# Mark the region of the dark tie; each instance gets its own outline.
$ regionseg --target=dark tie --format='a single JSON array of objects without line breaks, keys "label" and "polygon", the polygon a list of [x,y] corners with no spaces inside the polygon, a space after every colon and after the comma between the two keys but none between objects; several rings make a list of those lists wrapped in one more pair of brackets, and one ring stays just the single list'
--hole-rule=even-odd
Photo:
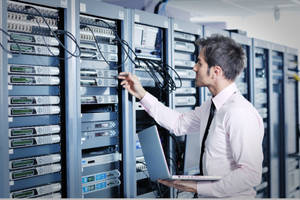
[{"label": "dark tie", "polygon": [[207,138],[209,130],[212,120],[214,116],[215,110],[216,109],[214,104],[212,100],[211,103],[210,112],[209,116],[205,131],[202,141],[200,157],[199,168],[200,166],[200,175],[203,175],[203,158],[205,147],[205,142]]}]

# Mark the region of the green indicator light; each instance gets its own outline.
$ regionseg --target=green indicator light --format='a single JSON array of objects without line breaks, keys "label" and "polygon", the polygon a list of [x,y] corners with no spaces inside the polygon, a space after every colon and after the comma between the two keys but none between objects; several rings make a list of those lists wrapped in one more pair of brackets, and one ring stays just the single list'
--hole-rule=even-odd
[{"label": "green indicator light", "polygon": [[34,165],[35,161],[34,159],[29,159],[29,160],[13,161],[12,163],[12,167],[14,168],[29,167]]},{"label": "green indicator light", "polygon": [[11,80],[12,83],[32,83],[33,82],[33,78],[23,77],[12,77]]},{"label": "green indicator light", "polygon": [[16,115],[31,114],[33,113],[33,109],[21,108],[14,108],[11,110],[11,114]]},{"label": "green indicator light", "polygon": [[34,47],[30,46],[22,45],[12,44],[10,48],[10,50],[14,51],[18,51],[21,50],[21,52],[34,52]]},{"label": "green indicator light", "polygon": [[17,136],[32,135],[33,133],[33,129],[14,129],[11,131],[11,135],[13,136]]},{"label": "green indicator light", "polygon": [[14,172],[13,174],[13,178],[15,179],[20,178],[32,176],[34,175],[34,170],[33,169],[31,170],[27,170],[18,172]]},{"label": "green indicator light", "polygon": [[34,68],[32,67],[18,66],[11,66],[10,70],[13,72],[17,72],[28,73],[33,73],[34,72]]},{"label": "green indicator light", "polygon": [[87,182],[91,182],[95,180],[95,177],[93,176],[91,176],[87,178]]},{"label": "green indicator light", "polygon": [[12,147],[16,147],[23,146],[32,145],[33,143],[33,139],[21,139],[19,140],[13,140],[12,143]]},{"label": "green indicator light", "polygon": [[14,104],[32,104],[33,103],[33,99],[32,99],[25,97],[14,97],[11,99],[11,103]]},{"label": "green indicator light", "polygon": [[32,189],[33,190],[28,190],[20,192],[13,193],[13,198],[26,198],[30,197],[34,195],[34,190]]},{"label": "green indicator light", "polygon": [[12,34],[11,36],[14,40],[18,41],[27,42],[33,42],[34,40],[35,39],[31,36],[26,35]]}]

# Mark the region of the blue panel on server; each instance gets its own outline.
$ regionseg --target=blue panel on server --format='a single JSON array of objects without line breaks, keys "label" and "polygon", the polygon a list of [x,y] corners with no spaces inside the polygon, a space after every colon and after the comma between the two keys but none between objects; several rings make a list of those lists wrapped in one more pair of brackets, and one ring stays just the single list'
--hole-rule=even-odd
[{"label": "blue panel on server", "polygon": [[[11,195],[13,197],[27,197],[45,195],[54,192],[50,189],[41,186],[60,182],[62,169],[61,162],[61,133],[64,129],[61,116],[63,112],[63,101],[61,88],[61,84],[63,76],[63,62],[60,61],[60,52],[58,39],[53,36],[50,29],[57,30],[60,28],[59,23],[59,10],[52,8],[13,1],[8,1],[7,6],[7,29],[10,35],[8,42],[8,48],[13,54],[8,60],[8,103],[9,131],[8,129],[10,161],[9,172]],[[59,192],[61,186],[54,191]],[[41,188],[45,189],[41,192]]]}]

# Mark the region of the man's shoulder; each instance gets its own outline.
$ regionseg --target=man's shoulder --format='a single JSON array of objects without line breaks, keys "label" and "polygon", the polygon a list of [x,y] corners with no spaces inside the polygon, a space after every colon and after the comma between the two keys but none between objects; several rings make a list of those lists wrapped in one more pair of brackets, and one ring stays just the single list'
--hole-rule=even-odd
[{"label": "man's shoulder", "polygon": [[253,105],[244,97],[240,94],[235,94],[226,102],[224,106],[224,110],[226,113],[233,114],[240,114],[240,115],[244,113],[245,114],[251,112],[255,113],[257,112]]}]

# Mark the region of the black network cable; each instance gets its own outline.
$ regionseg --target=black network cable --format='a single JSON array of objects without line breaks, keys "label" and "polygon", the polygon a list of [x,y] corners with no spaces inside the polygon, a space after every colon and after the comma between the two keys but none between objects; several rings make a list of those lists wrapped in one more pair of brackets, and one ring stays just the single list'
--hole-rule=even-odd
[{"label": "black network cable", "polygon": [[[50,32],[55,38],[59,43],[60,46],[68,53],[72,56],[75,57],[80,57],[81,54],[80,47],[74,35],[68,31],[62,30],[57,30],[53,31],[45,18],[41,12],[36,8],[32,6],[26,5],[24,9],[25,10],[32,9],[36,11],[38,15],[42,18],[44,22],[47,26]],[[65,35],[68,37],[75,43],[76,47],[75,51],[73,53],[69,51],[66,47],[60,40],[57,36],[61,34]],[[29,13],[28,15],[32,17],[31,18],[35,19],[36,18],[33,14]],[[78,48],[79,54],[75,54],[77,51]],[[38,22],[38,20],[34,20],[37,22]],[[50,53],[52,53],[51,50]],[[40,25],[39,26],[41,29]],[[45,42],[45,39],[44,40]]]},{"label": "black network cable", "polygon": [[[18,41],[17,41],[12,37],[11,36],[9,33],[0,27],[0,31],[4,33],[5,35],[9,37],[9,39],[13,41],[13,43],[15,43],[17,45],[18,49],[18,55],[22,54],[21,53],[21,48]],[[4,47],[2,43],[0,41],[0,45],[1,47],[6,53],[11,54],[16,53],[14,52],[13,52]]]},{"label": "black network cable", "polygon": [[[156,75],[155,70],[153,66],[152,67],[149,65],[153,65],[149,62],[147,61],[149,60],[145,60],[139,59],[140,60],[148,67],[146,68],[143,67],[144,68],[147,73],[148,71],[148,73],[155,82],[158,87],[162,89],[163,88],[162,85],[161,81],[160,81],[158,76],[157,78],[157,73]],[[141,67],[143,66],[139,66]]]},{"label": "black network cable", "polygon": [[[50,48],[52,47],[46,42],[44,35],[42,35],[43,42],[45,43],[46,47],[52,56],[56,56],[52,51]],[[35,20],[41,30],[42,28],[39,22],[37,21],[39,20]]]},{"label": "black network cable", "polygon": [[[91,32],[93,37],[96,44],[97,49],[105,62],[110,66],[111,66],[111,63],[108,62],[102,52],[100,47],[99,46],[97,39],[94,32],[90,26],[83,24],[81,24],[80,27],[80,29],[82,29],[86,28]],[[129,56],[128,55],[127,53],[126,56],[123,62],[118,64],[119,66],[118,68],[117,66],[117,70],[119,67],[123,67],[122,66],[126,61]]]},{"label": "black network cable", "polygon": [[[171,92],[177,88],[179,88],[182,86],[182,82],[180,77],[176,71],[171,67],[165,63],[160,61],[153,60],[142,58],[137,58],[139,59],[146,64],[148,68],[150,68],[152,75],[151,77],[156,77],[155,79],[154,79],[159,88],[164,89],[162,90],[167,90],[170,92]],[[176,75],[180,82],[180,86],[178,87],[177,87],[175,82],[168,72],[168,68],[175,72]],[[163,79],[161,80],[160,81],[158,76],[157,78],[157,74]]]},{"label": "black network cable", "polygon": [[[167,132],[168,135],[172,138],[175,143],[176,148],[175,155],[175,159],[180,162],[184,161],[183,160],[183,152],[177,139],[175,135]],[[175,167],[176,174],[179,174],[179,168],[177,164],[177,162],[175,162],[173,158],[169,157],[172,162],[173,160],[173,163]]]},{"label": "black network cable", "polygon": [[[154,74],[157,78],[157,82],[156,82],[160,88],[164,90],[168,90],[169,89],[168,87],[168,83],[171,77],[171,81],[172,80],[171,76],[168,77],[169,74],[168,73],[165,69],[161,67],[162,66],[156,63],[152,61],[154,60],[144,60],[147,62],[152,66],[153,70],[153,76]],[[160,79],[159,80],[159,75],[162,78]]]},{"label": "black network cable", "polygon": [[[107,27],[108,28],[113,31],[114,34],[116,38],[116,43],[117,41],[120,45],[121,43],[121,48],[125,53],[127,57],[128,55],[129,60],[136,66],[137,66],[135,62],[131,56],[129,55],[129,51],[131,51],[135,56],[136,58],[137,56],[134,51],[125,40],[121,39],[117,32],[115,28],[113,27],[107,22],[101,19],[96,19],[96,21],[99,21],[106,25]],[[128,51],[125,49],[124,44],[128,49]]]},{"label": "black network cable", "polygon": [[112,65],[107,61],[100,48],[97,40],[93,30],[88,26],[86,25],[80,25],[80,29],[86,28],[91,32],[93,37],[96,44],[97,49],[100,54],[105,62],[109,65],[108,66]]},{"label": "black network cable", "polygon": [[[146,66],[150,69],[146,70],[155,81],[158,87],[163,90],[168,90],[166,91],[171,92],[178,88],[182,86],[182,82],[180,77],[176,71],[171,67],[165,63],[160,61],[160,62],[147,59],[138,58],[137,54],[135,52],[129,45],[126,41],[121,39],[118,34],[114,27],[113,28],[110,24],[103,20],[99,19],[96,20],[99,21],[106,25],[107,27],[113,31],[117,41],[121,44],[121,47],[132,63],[137,67],[142,67],[139,62],[141,61],[146,64]],[[174,71],[180,82],[180,86],[178,87],[177,87],[175,82],[169,74],[168,69],[169,68],[173,71]],[[129,54],[129,51],[131,51],[135,57],[138,63],[138,65]],[[154,71],[158,72],[158,73],[163,79],[164,80],[160,81],[155,72]],[[128,52],[124,47],[124,44],[128,48]],[[153,72],[152,67],[148,66],[152,65],[154,70]],[[167,81],[164,83],[161,81]]]},{"label": "black network cable", "polygon": [[160,7],[162,3],[167,3],[168,0],[161,0],[161,1],[157,3],[154,9],[154,13],[157,14],[159,14]]},{"label": "black network cable", "polygon": [[[58,32],[56,33],[60,34],[64,32],[67,36],[68,34],[71,39],[72,40],[75,42],[77,42],[76,39],[70,32],[62,30],[56,30],[53,32]],[[52,56],[58,56],[54,54],[50,48],[52,47],[46,42],[45,37],[44,35],[41,35],[44,43],[45,43],[46,47]],[[37,21],[39,20],[35,20],[35,21],[38,25],[41,30],[42,28],[39,22]],[[72,57],[72,55],[68,57],[66,58],[68,59]],[[60,58],[58,59],[64,60],[64,58]],[[74,54],[76,52],[75,50]]]},{"label": "black network cable", "polygon": [[142,67],[141,62],[142,62],[148,67],[146,68],[143,67],[143,68],[151,77],[151,78],[155,80],[159,80],[156,76],[156,74],[149,71],[150,70],[152,69],[149,65],[148,63],[141,59],[139,59],[137,55],[125,40],[122,40],[122,45],[123,43],[126,47],[127,45],[128,50],[130,50],[134,55],[136,59],[137,63],[133,60],[127,51],[125,51],[125,52],[130,60],[135,66],[136,67]]},{"label": "black network cable", "polygon": [[[182,83],[181,78],[177,72],[170,66],[164,62],[158,61],[152,60],[154,61],[150,61],[156,63],[162,67],[164,69],[168,69],[168,68],[172,70],[174,73],[175,71],[175,74],[179,80],[180,82],[180,86],[177,87],[173,79],[172,78],[168,79],[172,82],[169,83],[168,81],[169,87],[170,88],[172,89],[170,90],[176,90],[174,89],[182,87]],[[167,76],[166,78],[168,78]],[[161,66],[162,65],[164,66]]]},{"label": "black network cable", "polygon": [[121,46],[121,47],[132,63],[133,63],[136,67],[137,65],[134,60],[130,57],[129,52],[125,50],[124,46],[122,45],[123,43],[126,47],[127,45],[128,50],[132,52],[136,58],[138,57],[136,53],[135,52],[126,41],[121,39],[118,34],[114,27],[113,27],[108,23],[105,21],[101,19],[97,19],[96,21],[100,21],[106,25],[107,27],[113,31],[117,41],[121,44]]}]

